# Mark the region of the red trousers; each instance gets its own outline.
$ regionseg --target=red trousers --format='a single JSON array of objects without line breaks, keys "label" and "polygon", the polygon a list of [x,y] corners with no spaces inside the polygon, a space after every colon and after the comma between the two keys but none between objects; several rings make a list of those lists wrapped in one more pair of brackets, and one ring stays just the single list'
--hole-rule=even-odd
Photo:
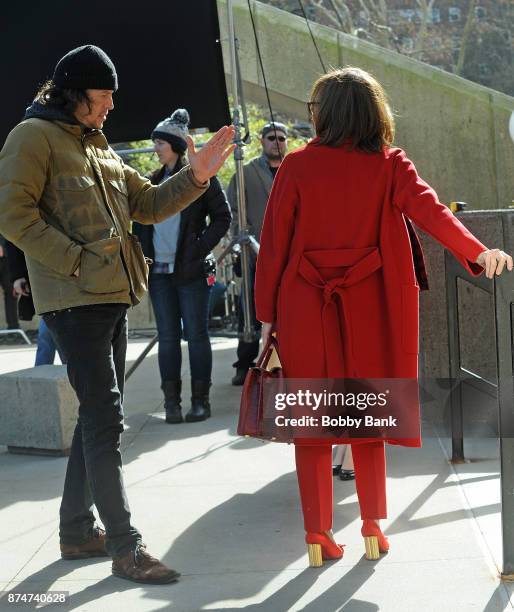
[{"label": "red trousers", "polygon": [[[333,502],[332,446],[328,445],[295,445],[295,456],[305,530],[309,532],[320,532],[330,530],[332,526]],[[377,519],[386,518],[386,474],[384,441],[356,444],[352,445],[356,487],[362,519]]]}]

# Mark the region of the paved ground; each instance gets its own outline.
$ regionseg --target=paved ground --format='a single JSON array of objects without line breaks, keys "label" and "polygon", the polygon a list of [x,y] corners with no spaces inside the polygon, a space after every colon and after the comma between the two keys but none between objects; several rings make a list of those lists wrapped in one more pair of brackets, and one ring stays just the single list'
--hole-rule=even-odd
[{"label": "paved ground", "polygon": [[[239,391],[229,385],[236,340],[215,338],[213,417],[204,423],[169,426],[164,423],[155,352],[150,355],[128,383],[124,445],[125,477],[135,524],[141,529],[150,551],[183,573],[180,583],[167,586],[138,586],[111,576],[109,561],[67,562],[58,558],[57,517],[66,459],[12,455],[0,446],[0,589],[6,592],[0,602],[0,611],[25,609],[7,602],[7,593],[24,592],[69,591],[68,604],[47,609],[91,611],[174,611],[229,610],[349,612],[458,612],[511,610],[511,586],[498,580],[501,557],[498,460],[494,440],[473,441],[465,449],[473,461],[455,468],[447,462],[446,441],[425,435],[423,449],[388,448],[389,519],[383,523],[391,542],[391,552],[376,562],[365,561],[354,482],[335,481],[334,527],[338,541],[347,545],[344,559],[317,569],[308,569],[291,447],[264,443],[235,436]],[[2,346],[0,350],[0,373],[32,366],[34,348]],[[134,359],[145,344],[141,341],[130,344],[129,361]]]}]

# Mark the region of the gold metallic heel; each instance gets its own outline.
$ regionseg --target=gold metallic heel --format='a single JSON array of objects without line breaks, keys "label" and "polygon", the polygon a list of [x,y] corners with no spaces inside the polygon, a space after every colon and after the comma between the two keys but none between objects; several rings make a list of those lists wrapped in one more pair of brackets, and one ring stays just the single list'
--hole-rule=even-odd
[{"label": "gold metallic heel", "polygon": [[321,567],[323,564],[322,549],[320,544],[307,544],[308,553],[309,561],[309,567]]},{"label": "gold metallic heel", "polygon": [[365,548],[365,553],[366,559],[371,560],[378,560],[380,556],[380,552],[378,542],[378,536],[364,536]]}]

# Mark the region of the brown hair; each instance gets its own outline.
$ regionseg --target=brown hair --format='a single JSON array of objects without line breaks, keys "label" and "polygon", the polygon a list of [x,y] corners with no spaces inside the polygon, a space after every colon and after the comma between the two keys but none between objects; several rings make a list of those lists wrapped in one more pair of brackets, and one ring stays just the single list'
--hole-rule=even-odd
[{"label": "brown hair", "polygon": [[91,113],[91,102],[85,90],[73,89],[62,89],[56,86],[52,80],[47,80],[38,90],[35,97],[36,101],[43,105],[59,109],[71,116],[75,113],[80,103],[85,102]]},{"label": "brown hair", "polygon": [[355,149],[366,152],[381,152],[383,148],[392,144],[394,137],[394,118],[385,93],[381,85],[372,75],[358,68],[347,67],[334,70],[320,77],[314,84],[311,96],[312,121],[320,144],[336,147],[350,141]]}]

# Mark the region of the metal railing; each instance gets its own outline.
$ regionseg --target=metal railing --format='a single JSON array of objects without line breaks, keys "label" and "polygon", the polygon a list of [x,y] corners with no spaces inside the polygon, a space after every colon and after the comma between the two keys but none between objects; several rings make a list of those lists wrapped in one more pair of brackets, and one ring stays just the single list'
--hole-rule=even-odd
[{"label": "metal railing", "polygon": [[[452,442],[452,463],[464,463],[464,427],[462,391],[464,385],[470,385],[477,391],[496,398],[498,419],[498,432],[500,451],[501,512],[503,547],[503,565],[502,578],[514,579],[514,399],[513,334],[514,274],[505,272],[491,281],[484,276],[474,277],[467,273],[453,257],[446,252],[445,256],[449,345],[449,355],[450,375],[453,385],[450,401],[451,434]],[[494,301],[494,316],[496,363],[496,381],[492,382],[463,366],[459,319],[459,279],[492,294]],[[506,240],[505,245],[513,244]]]},{"label": "metal railing", "polygon": [[24,330],[16,328],[14,329],[4,329],[0,330],[0,335],[5,335],[16,334],[21,336],[26,343],[30,345],[31,343],[30,339],[29,339]]}]

